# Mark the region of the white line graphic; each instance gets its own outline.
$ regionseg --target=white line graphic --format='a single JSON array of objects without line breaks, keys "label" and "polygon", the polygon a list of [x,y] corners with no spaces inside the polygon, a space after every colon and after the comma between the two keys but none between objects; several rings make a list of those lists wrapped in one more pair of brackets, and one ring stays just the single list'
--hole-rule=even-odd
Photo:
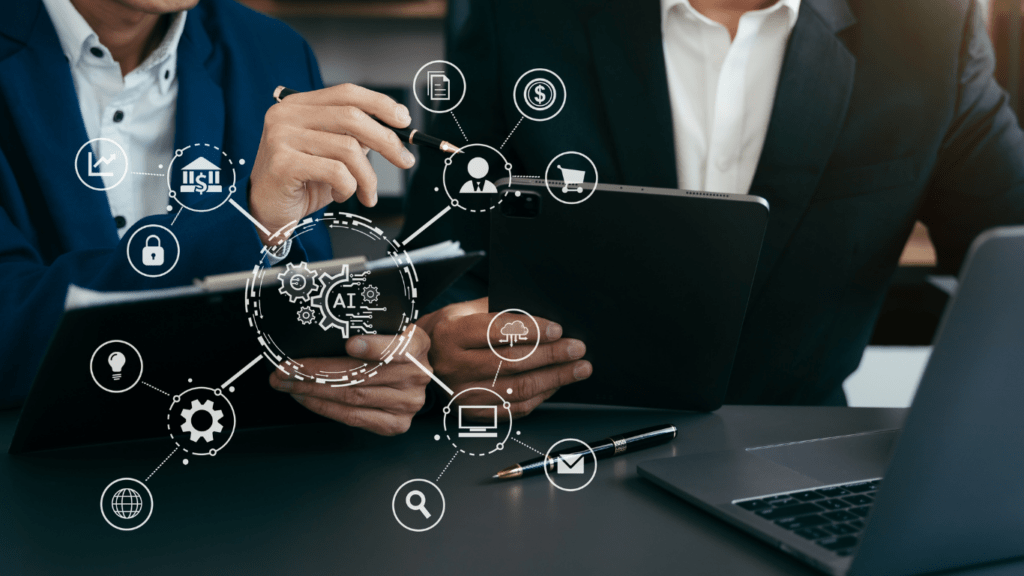
[{"label": "white line graphic", "polygon": [[232,198],[227,201],[232,205],[243,215],[268,236],[272,235],[271,231],[264,226],[253,217]]},{"label": "white line graphic", "polygon": [[430,226],[451,210],[452,206],[449,204],[436,215],[408,237],[400,243],[404,246],[406,246],[420,234]]},{"label": "white line graphic", "polygon": [[236,380],[243,374],[258,363],[263,357],[262,353],[257,356],[244,367],[235,374],[230,378],[223,384],[221,386],[222,389],[228,386]]},{"label": "white line graphic", "polygon": [[406,355],[411,361],[425,373],[444,390],[450,395],[454,395],[454,391],[440,380],[440,379],[422,364],[414,357],[407,352]]}]

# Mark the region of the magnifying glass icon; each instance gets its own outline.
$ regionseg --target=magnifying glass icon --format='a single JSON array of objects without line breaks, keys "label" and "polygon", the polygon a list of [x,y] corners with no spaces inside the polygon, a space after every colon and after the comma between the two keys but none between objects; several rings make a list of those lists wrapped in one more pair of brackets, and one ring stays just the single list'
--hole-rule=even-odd
[{"label": "magnifying glass icon", "polygon": [[[424,515],[425,519],[429,519],[432,515],[425,509],[425,496],[420,490],[413,490],[408,493],[405,499],[406,505],[410,510],[419,511]],[[413,500],[414,496],[419,498],[418,503],[414,505]]]}]

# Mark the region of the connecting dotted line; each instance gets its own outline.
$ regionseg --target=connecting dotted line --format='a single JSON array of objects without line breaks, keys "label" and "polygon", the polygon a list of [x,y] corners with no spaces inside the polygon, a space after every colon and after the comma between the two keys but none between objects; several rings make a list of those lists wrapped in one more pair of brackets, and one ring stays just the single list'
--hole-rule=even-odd
[{"label": "connecting dotted line", "polygon": [[503,361],[504,360],[499,360],[499,365],[495,375],[494,380],[492,383],[492,388],[494,388],[496,384],[496,381],[500,372],[500,369],[502,365]]},{"label": "connecting dotted line", "polygon": [[519,120],[513,128],[509,135],[507,136],[505,140],[499,148],[499,150],[503,149],[504,145],[508,142],[512,135],[521,123],[525,117],[526,116],[521,116],[520,120]]},{"label": "connecting dotted line", "polygon": [[541,176],[521,175],[514,175],[511,177],[515,178],[534,179],[539,179],[543,178]]},{"label": "connecting dotted line", "polygon": [[435,481],[436,482],[440,480],[440,479],[448,468],[458,455],[459,453],[457,450],[453,455],[451,459],[448,463],[444,468]]},{"label": "connecting dotted line", "polygon": [[152,476],[176,453],[178,451],[179,447],[176,446],[172,451],[156,469],[146,477],[145,481],[149,481]]},{"label": "connecting dotted line", "polygon": [[140,382],[148,387],[153,389],[169,397],[171,396],[170,394],[156,387],[151,385],[144,381]]},{"label": "connecting dotted line", "polygon": [[166,175],[164,174],[156,173],[138,172],[130,172],[134,175],[139,175],[154,176],[161,177]]},{"label": "connecting dotted line", "polygon": [[537,453],[543,456],[545,454],[526,444],[514,437],[511,437],[512,440]]},{"label": "connecting dotted line", "polygon": [[450,113],[455,121],[463,137],[466,141],[467,142],[469,142],[469,140],[456,117],[453,111],[450,112]]}]

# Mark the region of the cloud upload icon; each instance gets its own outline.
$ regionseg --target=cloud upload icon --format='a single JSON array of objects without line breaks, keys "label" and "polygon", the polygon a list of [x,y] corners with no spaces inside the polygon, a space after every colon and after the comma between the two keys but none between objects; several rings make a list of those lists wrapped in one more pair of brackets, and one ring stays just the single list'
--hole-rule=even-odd
[{"label": "cloud upload icon", "polygon": [[523,322],[519,320],[515,320],[515,321],[507,323],[501,328],[500,333],[504,338],[500,339],[498,343],[508,343],[511,347],[518,341],[525,341],[527,336],[529,333],[528,329]]}]

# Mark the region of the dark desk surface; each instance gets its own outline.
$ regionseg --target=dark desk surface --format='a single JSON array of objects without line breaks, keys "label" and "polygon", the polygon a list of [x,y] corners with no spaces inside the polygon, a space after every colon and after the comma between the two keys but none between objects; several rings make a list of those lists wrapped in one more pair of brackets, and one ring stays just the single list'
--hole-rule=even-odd
[{"label": "dark desk surface", "polygon": [[[601,462],[595,480],[582,491],[570,493],[553,489],[543,476],[496,484],[487,479],[498,469],[536,454],[513,441],[501,452],[485,457],[458,456],[437,483],[446,496],[446,511],[439,525],[427,533],[412,533],[398,526],[391,512],[391,497],[400,484],[412,478],[437,479],[456,452],[449,443],[432,439],[441,429],[440,416],[417,421],[410,432],[397,438],[384,438],[330,423],[239,431],[224,451],[214,458],[192,457],[186,467],[179,451],[147,483],[154,496],[153,515],[147,524],[135,532],[118,532],[103,522],[98,505],[101,492],[110,481],[126,476],[144,479],[170,454],[174,444],[165,439],[0,457],[0,572],[7,574],[202,574],[273,573],[502,575],[511,574],[815,574],[803,564],[696,509],[636,476],[636,465],[646,459],[899,427],[905,410],[795,407],[726,407],[711,415],[664,411],[548,405],[513,425],[523,443],[542,451],[564,436],[588,440],[663,422],[676,423],[681,435],[671,444]],[[8,447],[16,422],[17,412],[0,412],[0,445]],[[971,575],[1020,574],[1023,563],[968,571]]]},{"label": "dark desk surface", "polygon": [[[446,497],[445,517],[432,531],[414,534],[397,525],[391,511],[391,497],[400,484],[412,478],[436,479],[456,451],[449,443],[432,439],[441,429],[440,417],[417,421],[407,435],[386,439],[330,423],[240,431],[217,457],[192,457],[186,467],[179,451],[147,483],[154,496],[154,513],[147,524],[135,532],[117,532],[103,521],[97,503],[106,484],[123,476],[145,479],[171,451],[174,443],[165,439],[0,457],[0,571],[7,573],[221,573],[472,574],[572,573],[813,574],[806,566],[688,505],[636,476],[636,465],[641,461],[684,454],[899,427],[903,410],[788,407],[726,407],[713,414],[550,405],[513,424],[523,442],[542,452],[563,436],[588,440],[667,421],[680,427],[680,436],[669,444],[600,463],[595,480],[581,492],[569,493],[554,489],[543,476],[494,484],[487,478],[502,467],[537,455],[513,441],[502,451],[486,457],[458,456],[437,483]],[[0,412],[0,446],[8,447],[16,422],[17,412]]]},{"label": "dark desk surface", "polygon": [[[397,486],[412,478],[436,479],[455,452],[449,443],[432,439],[442,429],[439,417],[417,421],[409,433],[395,438],[383,438],[329,423],[240,431],[215,458],[192,457],[185,467],[178,452],[147,483],[154,496],[154,513],[147,524],[135,532],[118,532],[104,523],[97,504],[104,486],[123,475],[144,479],[174,448],[168,439],[0,457],[0,571],[7,573],[127,573],[176,574],[191,573],[502,574],[541,573],[815,574],[803,564],[719,521],[637,477],[635,469],[640,461],[684,454],[899,427],[905,411],[888,409],[729,406],[706,416],[665,411],[550,405],[513,424],[523,442],[542,452],[561,437],[593,438],[669,421],[681,429],[673,443],[600,463],[592,485],[577,493],[558,492],[543,476],[495,484],[486,479],[500,467],[537,455],[516,442],[489,457],[458,456],[437,483],[446,497],[446,513],[439,525],[427,533],[410,533],[397,524],[389,507]],[[9,446],[18,413],[0,411],[0,446]]]}]

